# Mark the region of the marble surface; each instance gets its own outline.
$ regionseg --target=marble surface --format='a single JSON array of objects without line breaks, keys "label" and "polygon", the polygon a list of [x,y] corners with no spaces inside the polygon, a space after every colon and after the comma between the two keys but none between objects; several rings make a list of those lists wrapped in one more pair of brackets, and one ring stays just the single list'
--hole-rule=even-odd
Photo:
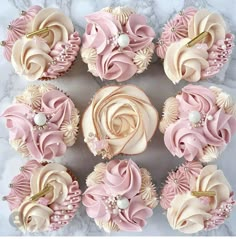
[{"label": "marble surface", "polygon": [[[233,33],[236,33],[236,1],[232,0],[175,0],[171,1],[153,0],[115,0],[53,0],[49,1],[45,0],[2,0],[0,10],[0,40],[4,39],[5,33],[5,29],[12,18],[18,15],[20,10],[26,9],[33,4],[38,4],[42,6],[61,8],[65,13],[71,17],[77,30],[82,34],[84,30],[85,23],[84,16],[87,14],[107,6],[127,5],[132,7],[138,12],[146,15],[150,24],[153,26],[158,36],[165,21],[172,15],[186,6],[193,5],[197,7],[205,7],[219,12],[223,14]],[[101,81],[97,79],[87,72],[86,66],[79,58],[70,72],[58,80],[54,81],[55,84],[67,91],[70,96],[82,113],[93,95],[102,85]],[[168,97],[176,93],[185,83],[175,86],[165,76],[161,62],[155,59],[148,70],[141,75],[133,77],[128,83],[135,84],[145,91],[160,113],[164,100]],[[145,152],[139,155],[132,157],[140,166],[148,168],[151,172],[158,189],[167,175],[167,171],[172,169],[183,161],[172,157],[163,144],[163,136],[157,131]],[[0,119],[0,196],[6,195],[9,189],[8,184],[11,178],[18,173],[19,167],[25,162],[20,157],[10,146],[8,142],[8,132],[4,126],[4,121]],[[66,156],[56,160],[71,168],[75,172],[79,179],[82,189],[84,189],[84,182],[86,177],[92,170],[94,165],[100,161],[100,158],[93,156],[89,151],[83,140],[81,132],[75,145],[67,151]],[[28,83],[14,73],[13,67],[0,56],[0,70],[1,74],[0,81],[0,113],[12,102],[14,96],[20,93]],[[93,221],[88,218],[83,207],[81,207],[73,221],[63,229],[57,232],[40,234],[37,235],[66,235],[75,236],[88,235],[92,236],[103,235],[107,235],[97,228]],[[148,236],[182,236],[184,235],[172,230],[168,224],[165,216],[161,208],[157,207],[152,218],[148,222],[142,233],[115,233],[110,235],[119,236],[128,235],[132,236],[137,235]],[[230,63],[218,76],[211,80],[202,82],[199,84],[208,85],[218,85],[234,95],[236,95],[236,52],[235,50]],[[236,136],[234,136],[226,151],[221,156],[217,163],[220,169],[222,169],[230,182],[234,191],[236,190],[235,166],[236,142]],[[11,225],[10,212],[5,202],[0,201],[0,236],[14,235],[19,236],[23,234]],[[226,223],[217,230],[196,234],[201,235],[215,236],[217,235],[226,236],[236,235],[236,208]]]}]

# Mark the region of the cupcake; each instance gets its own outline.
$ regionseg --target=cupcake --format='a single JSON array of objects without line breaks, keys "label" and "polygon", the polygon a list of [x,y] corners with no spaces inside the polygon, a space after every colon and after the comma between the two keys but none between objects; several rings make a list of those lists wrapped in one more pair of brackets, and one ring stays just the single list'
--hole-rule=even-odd
[{"label": "cupcake", "polygon": [[155,52],[160,58],[164,60],[164,70],[168,78],[176,85],[181,80],[185,80],[191,82],[196,82],[202,79],[210,78],[216,75],[228,61],[234,45],[234,36],[228,29],[224,20],[220,14],[211,12],[206,9],[198,9],[190,7],[180,12],[168,22],[165,25],[156,46]]},{"label": "cupcake", "polygon": [[74,27],[71,20],[58,9],[50,8],[42,8],[39,6],[32,6],[26,11],[22,11],[21,16],[12,21],[8,27],[6,40],[2,41],[1,44],[4,48],[3,54],[6,59],[11,62],[17,74],[22,75],[26,80],[31,81],[38,80],[36,79],[45,80],[56,79],[57,77],[62,75],[69,70],[72,64],[76,58],[80,48],[81,41],[78,32],[74,31]]},{"label": "cupcake", "polygon": [[194,161],[192,162],[187,162],[182,165],[175,171],[170,172],[167,178],[166,183],[162,190],[160,198],[160,204],[163,209],[167,210],[166,216],[170,225],[174,230],[178,230],[184,233],[196,233],[203,230],[217,229],[221,225],[225,223],[225,219],[229,217],[235,202],[233,195],[232,188],[221,170],[217,169],[217,165],[208,165],[204,167],[200,162]]},{"label": "cupcake", "polygon": [[79,206],[81,199],[81,190],[79,189],[79,185],[76,179],[71,172],[67,168],[60,164],[54,163],[40,163],[35,160],[29,160],[24,166],[20,168],[21,173],[14,177],[12,181],[9,185],[10,189],[10,194],[2,198],[8,202],[9,207],[12,212],[13,221],[17,228],[24,232],[40,232],[57,230],[68,224],[75,215]]},{"label": "cupcake", "polygon": [[233,100],[232,97],[221,89],[213,86],[209,88],[197,85],[191,85],[191,84],[181,89],[183,90],[178,93],[176,97],[170,97],[164,102],[163,115],[159,127],[160,131],[164,134],[164,141],[167,148],[172,154],[173,156],[184,157],[187,161],[191,161],[197,159],[203,162],[209,162],[218,158],[220,154],[231,140],[232,136],[236,131],[236,105]]},{"label": "cupcake", "polygon": [[94,156],[99,155],[103,158],[110,159],[114,156],[120,154],[125,154],[132,155],[141,153],[146,149],[148,141],[151,139],[156,130],[158,121],[158,113],[147,97],[144,92],[135,86],[131,85],[125,85],[121,86],[110,86],[104,87],[95,93],[91,103],[85,111],[82,120],[82,128],[84,139]]},{"label": "cupcake", "polygon": [[75,143],[78,131],[79,117],[79,112],[70,98],[55,86],[51,84],[44,84],[40,85],[31,85],[27,87],[23,94],[15,97],[14,103],[5,110],[1,116],[6,118],[6,126],[9,130],[9,141],[12,147],[24,157],[40,160],[50,160],[56,157],[63,156],[66,151],[67,147],[71,146]]},{"label": "cupcake", "polygon": [[152,179],[150,173],[144,168],[139,168],[135,162],[130,159],[128,160],[121,160],[115,159],[107,163],[100,163],[95,166],[94,170],[87,178],[86,183],[88,188],[87,188],[82,197],[82,204],[86,207],[86,211],[89,217],[93,218],[100,229],[104,229],[106,232],[127,231],[142,231],[142,229],[146,224],[147,218],[151,217],[153,213],[153,209],[158,205],[157,195],[155,187],[152,183]]},{"label": "cupcake", "polygon": [[103,80],[115,80],[119,82],[129,80],[135,73],[139,74],[146,70],[151,61],[154,50],[154,45],[152,42],[155,36],[154,30],[148,25],[145,17],[136,13],[131,9],[127,7],[118,7],[114,8],[108,7],[85,17],[87,24],[82,40],[81,56],[83,60],[88,66],[88,71],[94,75],[99,77]]}]

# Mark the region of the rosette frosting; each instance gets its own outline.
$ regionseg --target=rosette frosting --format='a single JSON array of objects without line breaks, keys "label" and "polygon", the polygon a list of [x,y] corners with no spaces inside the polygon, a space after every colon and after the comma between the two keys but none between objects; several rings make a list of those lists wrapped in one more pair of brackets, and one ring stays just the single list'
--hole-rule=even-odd
[{"label": "rosette frosting", "polygon": [[[73,103],[65,94],[61,92],[53,85],[45,84],[47,85],[39,86],[32,85],[27,88],[22,95],[16,97],[15,103],[7,108],[1,116],[6,118],[6,125],[10,132],[10,144],[25,157],[32,157],[39,160],[46,159],[50,159],[61,156],[65,153],[67,146],[70,146],[74,144],[78,130],[79,117],[78,112]],[[47,91],[43,93],[44,89]]]},{"label": "rosette frosting", "polygon": [[151,139],[156,129],[158,120],[158,114],[155,108],[151,104],[145,93],[136,87],[131,85],[127,85],[123,86],[116,86],[106,87],[98,91],[95,95],[91,103],[84,113],[82,121],[82,126],[84,137],[91,151],[96,155],[101,153],[105,158],[111,158],[119,153],[132,154],[137,154],[143,152],[147,146],[147,142]]},{"label": "rosette frosting", "polygon": [[204,162],[208,162],[216,159],[220,153],[231,140],[232,136],[236,131],[236,119],[232,112],[235,105],[231,97],[220,89],[216,92],[215,87],[206,88],[202,86],[192,85],[188,85],[182,89],[181,93],[174,97],[168,99],[165,104],[163,115],[160,125],[160,129],[164,134],[164,142],[169,151],[175,156],[179,157],[184,157],[186,160],[191,161],[196,158]]},{"label": "rosette frosting", "polygon": [[90,182],[89,178],[94,176],[94,174],[101,176],[99,181],[94,182],[93,185],[89,186],[84,193],[82,201],[84,206],[86,207],[86,211],[89,217],[94,218],[96,223],[97,224],[106,231],[110,232],[113,231],[141,231],[146,223],[146,219],[152,215],[152,210],[157,204],[153,204],[152,202],[157,200],[157,194],[154,186],[151,186],[150,193],[148,198],[143,189],[144,186],[147,181],[152,185],[150,175],[147,171],[141,171],[135,163],[131,160],[119,160],[115,159],[106,164],[101,167],[95,167],[94,171],[88,176],[87,182]]},{"label": "rosette frosting", "polygon": [[[173,176],[173,173],[169,173],[168,179],[162,191],[161,198],[161,206],[167,210],[167,218],[170,225],[174,230],[178,230],[184,233],[195,233],[204,229],[206,230],[215,228],[224,223],[226,218],[229,217],[230,213],[235,202],[233,199],[233,194],[230,186],[222,171],[217,169],[216,165],[210,165],[203,167],[201,163],[197,162],[185,163],[176,170],[176,176]],[[173,191],[173,182],[176,187],[180,187],[184,177],[186,182],[189,185],[182,191]]]}]

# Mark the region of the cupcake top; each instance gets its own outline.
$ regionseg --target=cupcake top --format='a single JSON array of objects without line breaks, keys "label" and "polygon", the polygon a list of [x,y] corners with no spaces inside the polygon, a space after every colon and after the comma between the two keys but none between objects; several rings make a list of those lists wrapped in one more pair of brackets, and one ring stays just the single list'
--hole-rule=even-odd
[{"label": "cupcake top", "polygon": [[190,7],[181,11],[168,22],[164,26],[163,31],[157,43],[156,49],[156,53],[160,58],[164,59],[164,69],[167,76],[174,84],[178,83],[181,80],[185,80],[191,82],[196,82],[203,79],[212,77],[218,73],[227,62],[232,52],[234,36],[227,28],[223,18],[220,14],[211,12],[206,9],[198,9]]},{"label": "cupcake top", "polygon": [[78,33],[74,31],[73,25],[70,19],[57,9],[51,8],[42,8],[39,6],[32,6],[26,11],[22,11],[21,16],[11,22],[8,27],[6,40],[2,41],[1,44],[4,48],[4,57],[11,62],[15,70],[19,75],[23,75],[26,80],[33,81],[39,79],[44,80],[56,78],[65,72],[70,68],[78,53],[81,40]]},{"label": "cupcake top", "polygon": [[127,160],[121,160],[115,159],[107,163],[100,163],[95,166],[94,170],[87,178],[86,183],[88,187],[84,193],[82,198],[82,202],[86,209],[88,216],[95,219],[96,224],[107,232],[120,231],[142,231],[142,229],[146,224],[146,219],[153,215],[153,210],[158,204],[156,191],[155,187],[152,183],[152,179],[150,173],[144,168],[139,168],[131,159]]},{"label": "cupcake top", "polygon": [[164,103],[163,114],[159,127],[161,132],[164,133],[164,141],[166,146],[173,156],[182,157],[189,161],[195,160],[195,158],[203,162],[209,162],[217,159],[220,153],[230,141],[233,135],[236,131],[236,105],[231,96],[217,87],[206,88],[202,86],[191,84],[181,89],[177,96],[168,98]]},{"label": "cupcake top", "polygon": [[216,165],[209,165],[204,167],[200,162],[192,161],[194,162],[188,162],[182,165],[174,172],[170,172],[167,178],[166,183],[162,190],[160,198],[160,205],[167,210],[167,218],[170,225],[174,230],[178,230],[184,233],[196,233],[202,230],[207,230],[216,229],[225,222],[225,219],[229,217],[235,202],[230,184],[225,177],[222,171],[218,169]]},{"label": "cupcake top", "polygon": [[118,7],[114,8],[108,7],[85,17],[87,24],[82,41],[81,55],[84,62],[88,64],[88,70],[95,76],[99,76],[103,80],[115,80],[120,82],[128,80],[136,73],[142,73],[148,66],[151,61],[154,50],[154,45],[152,42],[155,36],[155,32],[151,27],[147,25],[147,22],[144,16],[137,14],[131,9],[127,7]]},{"label": "cupcake top", "polygon": [[78,131],[79,117],[79,112],[70,98],[55,86],[51,84],[44,84],[40,85],[31,85],[27,87],[23,94],[15,97],[14,103],[5,110],[1,116],[6,118],[6,126],[9,130],[9,141],[13,148],[17,151],[24,157],[40,160],[49,160],[64,155],[67,148],[75,143]]},{"label": "cupcake top", "polygon": [[79,188],[79,185],[75,178],[67,168],[62,165],[55,163],[40,163],[35,160],[29,160],[24,166],[20,168],[21,173],[14,177],[12,181],[9,185],[10,189],[10,193],[2,199],[7,201],[13,217],[14,224],[23,232],[39,232],[57,230],[66,225],[67,225],[74,216],[79,206],[79,202],[81,201],[81,192]]},{"label": "cupcake top", "polygon": [[138,154],[144,151],[147,147],[147,143],[151,138],[156,130],[158,121],[158,113],[142,90],[132,85],[125,85],[123,86],[110,86],[100,89],[95,95],[91,103],[85,111],[82,120],[82,128],[85,140],[91,152],[95,155],[102,155],[103,158],[111,159],[112,157],[121,153],[126,154]]}]

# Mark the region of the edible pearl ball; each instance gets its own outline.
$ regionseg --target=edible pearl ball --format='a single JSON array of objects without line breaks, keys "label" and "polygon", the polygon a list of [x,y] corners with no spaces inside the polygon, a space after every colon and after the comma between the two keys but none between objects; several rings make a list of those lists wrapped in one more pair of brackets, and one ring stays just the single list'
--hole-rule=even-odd
[{"label": "edible pearl ball", "polygon": [[46,120],[47,120],[45,115],[43,113],[39,113],[35,115],[34,118],[34,123],[39,126],[42,126],[46,124]]},{"label": "edible pearl ball", "polygon": [[64,219],[67,220],[70,218],[69,215],[64,215]]},{"label": "edible pearl ball", "polygon": [[68,205],[68,210],[72,210],[73,209],[73,205]]},{"label": "edible pearl ball", "polygon": [[119,209],[124,209],[128,208],[129,204],[129,200],[125,197],[123,197],[117,200],[117,205]]},{"label": "edible pearl ball", "polygon": [[123,48],[128,46],[130,41],[129,36],[126,34],[122,34],[118,37],[117,41],[120,47]]},{"label": "edible pearl ball", "polygon": [[207,118],[209,121],[213,120],[213,116],[212,115],[208,115]]},{"label": "edible pearl ball", "polygon": [[198,123],[201,119],[201,114],[197,111],[192,111],[190,112],[188,117],[190,122],[193,123]]}]

